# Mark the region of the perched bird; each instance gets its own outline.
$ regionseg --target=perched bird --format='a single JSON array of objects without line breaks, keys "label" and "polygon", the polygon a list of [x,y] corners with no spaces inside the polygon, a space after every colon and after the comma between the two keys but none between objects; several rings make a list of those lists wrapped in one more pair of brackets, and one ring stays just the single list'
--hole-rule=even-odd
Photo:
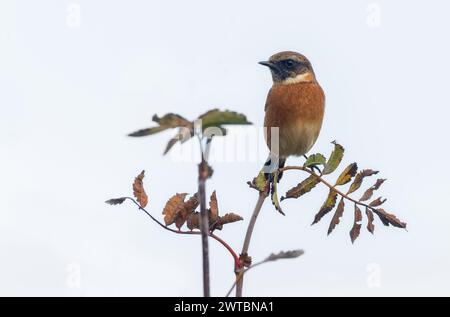
[{"label": "perched bird", "polygon": [[[265,139],[271,153],[265,167],[270,166],[271,172],[283,167],[287,158],[291,156],[304,156],[312,147],[316,141],[321,129],[325,106],[325,95],[315,76],[311,63],[305,56],[296,52],[284,51],[271,56],[269,60],[259,63],[270,68],[273,84],[268,94],[265,106]],[[275,139],[272,128],[278,128],[278,145]]]}]

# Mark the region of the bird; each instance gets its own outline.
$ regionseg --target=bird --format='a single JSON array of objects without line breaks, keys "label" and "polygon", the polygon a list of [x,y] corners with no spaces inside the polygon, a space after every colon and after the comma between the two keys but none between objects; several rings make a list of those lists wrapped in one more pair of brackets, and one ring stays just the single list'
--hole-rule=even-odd
[{"label": "bird", "polygon": [[[258,63],[269,68],[272,76],[273,84],[268,93],[265,105],[264,131],[266,143],[271,153],[265,165],[265,174],[271,176],[276,171],[284,166],[287,158],[293,156],[306,156],[315,143],[321,130],[325,108],[325,94],[317,80],[311,62],[302,54],[292,51],[283,51],[273,55],[266,61]],[[282,173],[279,173],[277,182],[281,179]],[[278,132],[278,138],[273,134]]]}]

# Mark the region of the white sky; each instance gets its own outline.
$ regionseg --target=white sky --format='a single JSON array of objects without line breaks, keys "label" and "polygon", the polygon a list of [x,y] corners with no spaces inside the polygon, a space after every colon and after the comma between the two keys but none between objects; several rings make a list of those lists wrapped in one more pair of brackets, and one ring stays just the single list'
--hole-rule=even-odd
[{"label": "white sky", "polygon": [[[108,198],[131,194],[131,181],[144,168],[147,172],[146,186],[150,196],[149,209],[159,218],[165,202],[175,192],[196,192],[196,163],[180,161],[180,145],[170,157],[160,155],[172,133],[139,139],[126,138],[125,134],[150,125],[151,115],[174,111],[192,119],[209,108],[220,107],[244,112],[257,127],[262,126],[264,101],[271,82],[269,71],[256,63],[281,50],[297,50],[310,58],[328,99],[323,131],[312,152],[330,153],[330,141],[336,139],[347,148],[344,164],[357,161],[361,167],[379,169],[388,180],[379,192],[388,198],[385,208],[408,223],[408,231],[384,227],[377,218],[374,237],[365,230],[353,246],[348,235],[354,215],[350,205],[331,237],[326,235],[331,214],[318,225],[309,226],[327,193],[322,186],[303,199],[284,202],[286,217],[281,216],[266,202],[252,241],[251,254],[256,261],[275,251],[302,248],[306,255],[296,260],[273,263],[256,269],[246,277],[245,294],[255,296],[354,295],[450,295],[448,226],[450,215],[447,200],[450,172],[446,166],[450,152],[447,144],[449,109],[448,81],[450,48],[448,38],[450,5],[443,1],[211,1],[1,0],[0,11],[0,295],[98,296],[102,295],[201,296],[200,238],[174,235],[162,230],[130,205],[111,207],[103,203]],[[218,233],[239,251],[257,194],[245,185],[257,172],[266,154],[263,147],[258,152],[259,160],[214,162],[215,176],[208,183],[208,192],[217,189],[221,213],[234,211],[247,219]],[[211,240],[212,294],[224,296],[234,277],[231,258],[223,248]],[[82,13],[79,27],[67,23],[67,7],[78,3]],[[302,179],[301,173],[286,174],[279,191],[283,192]],[[215,151],[235,146],[232,136],[213,145]],[[301,164],[300,158],[289,163]],[[230,133],[242,131],[231,127]]]}]

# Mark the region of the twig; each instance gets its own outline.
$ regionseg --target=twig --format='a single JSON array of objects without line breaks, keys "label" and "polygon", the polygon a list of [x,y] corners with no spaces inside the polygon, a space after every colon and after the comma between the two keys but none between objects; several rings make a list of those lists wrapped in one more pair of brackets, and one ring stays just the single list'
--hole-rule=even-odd
[{"label": "twig", "polygon": [[[166,226],[150,214],[146,209],[141,207],[137,201],[133,198],[129,197],[126,197],[126,199],[130,200],[141,210],[146,214],[156,223],[164,229],[171,232],[176,234],[195,235],[201,235],[201,231],[189,231],[175,230]],[[209,236],[220,243],[229,251],[232,256],[234,261],[235,267],[240,267],[240,263],[238,255],[235,252],[226,242],[216,235],[210,232]]]},{"label": "twig", "polygon": [[378,212],[377,209],[370,205],[359,201],[355,199],[344,193],[331,184],[320,176],[315,173],[307,168],[299,166],[287,166],[278,170],[281,172],[291,170],[300,170],[306,172],[311,175],[316,177],[319,181],[344,198],[349,200],[358,205],[368,208],[376,213]]},{"label": "twig", "polygon": [[236,297],[242,297],[243,281],[243,275],[244,269],[243,260],[247,257],[251,239],[256,221],[264,202],[268,195],[268,193],[264,191],[259,193],[259,196],[249,223],[244,241],[243,247],[241,253],[242,260],[241,261],[241,268],[238,270],[236,270]]}]

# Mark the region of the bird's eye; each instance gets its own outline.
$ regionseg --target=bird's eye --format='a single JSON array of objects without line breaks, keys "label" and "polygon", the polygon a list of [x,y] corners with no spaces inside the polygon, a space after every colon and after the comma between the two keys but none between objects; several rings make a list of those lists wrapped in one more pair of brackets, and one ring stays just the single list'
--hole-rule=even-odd
[{"label": "bird's eye", "polygon": [[290,60],[286,60],[284,63],[286,67],[290,69],[293,68],[295,63],[293,62],[295,61]]}]

